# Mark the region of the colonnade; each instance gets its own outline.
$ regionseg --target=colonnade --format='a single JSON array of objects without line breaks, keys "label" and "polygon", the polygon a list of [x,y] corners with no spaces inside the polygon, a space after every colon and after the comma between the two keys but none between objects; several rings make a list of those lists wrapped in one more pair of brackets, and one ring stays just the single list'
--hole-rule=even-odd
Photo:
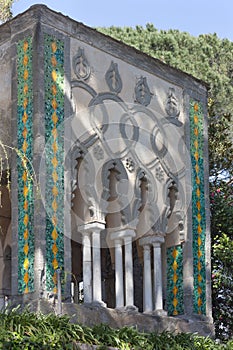
[{"label": "colonnade", "polygon": [[[105,228],[105,224],[101,222],[91,222],[78,227],[79,232],[82,234],[83,256],[83,279],[84,303],[91,303],[96,302],[104,305],[102,298],[101,258],[101,233]],[[134,302],[133,258],[133,250],[132,248],[133,240],[136,236],[136,230],[132,228],[127,228],[120,231],[114,231],[110,233],[110,239],[114,248],[115,258],[115,306],[117,309],[130,307],[136,309]],[[159,313],[163,312],[162,270],[162,265],[161,246],[164,241],[164,235],[160,234],[153,234],[155,235],[145,236],[138,240],[143,249],[143,312],[148,313]]]},{"label": "colonnade", "polygon": [[[143,301],[143,312],[148,313],[154,312],[158,314],[163,313],[163,292],[162,269],[162,261],[161,246],[164,241],[164,235],[160,234],[154,234],[156,235],[144,237],[139,240],[139,244],[143,247]],[[154,261],[151,263],[152,256]],[[151,269],[153,265],[153,270]]]}]

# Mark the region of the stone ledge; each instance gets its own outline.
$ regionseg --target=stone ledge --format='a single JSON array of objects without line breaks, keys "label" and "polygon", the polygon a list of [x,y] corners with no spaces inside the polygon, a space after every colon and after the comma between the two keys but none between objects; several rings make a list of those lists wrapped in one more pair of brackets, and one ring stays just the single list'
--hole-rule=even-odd
[{"label": "stone ledge", "polygon": [[[86,325],[91,327],[97,324],[105,323],[106,324],[113,328],[121,328],[125,326],[133,327],[142,332],[156,332],[160,333],[164,331],[179,333],[183,332],[186,333],[197,333],[202,336],[208,336],[213,338],[215,333],[213,323],[205,317],[196,315],[189,317],[187,315],[174,317],[140,313],[135,310],[120,310],[107,308],[96,304],[86,304],[62,303],[62,313],[70,316],[71,322]],[[53,312],[56,314],[57,306],[50,302],[44,299],[29,302],[24,304],[23,307],[29,307],[31,311],[37,312],[41,312],[45,314]]]}]

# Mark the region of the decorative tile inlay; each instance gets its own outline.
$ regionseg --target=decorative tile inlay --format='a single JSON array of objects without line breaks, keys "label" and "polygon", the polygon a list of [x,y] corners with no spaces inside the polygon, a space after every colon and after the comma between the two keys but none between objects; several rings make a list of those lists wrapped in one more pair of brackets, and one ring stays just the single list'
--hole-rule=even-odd
[{"label": "decorative tile inlay", "polygon": [[167,310],[169,316],[183,314],[184,312],[183,286],[183,253],[182,246],[175,246],[167,249]]},{"label": "decorative tile inlay", "polygon": [[191,100],[190,107],[190,117],[191,139],[191,151],[192,173],[192,218],[193,240],[194,288],[194,312],[200,314],[206,314],[206,281],[205,258],[205,233],[206,229],[205,208],[204,180],[203,147],[204,134],[203,133],[203,120],[204,118],[202,108],[200,103]]},{"label": "decorative tile inlay", "polygon": [[18,179],[18,292],[22,294],[34,291],[34,242],[33,219],[34,210],[33,201],[34,197],[33,192],[33,173],[32,169],[33,151],[33,94],[32,71],[32,38],[28,37],[23,40],[18,42],[17,47],[17,139],[18,157],[17,161]]},{"label": "decorative tile inlay", "polygon": [[46,211],[47,215],[46,222],[46,285],[48,291],[57,292],[57,276],[56,271],[59,267],[63,271],[64,263],[64,242],[63,238],[64,216],[64,167],[63,163],[64,153],[64,64],[64,42],[46,34],[44,39],[45,55],[45,64],[44,68],[45,76],[45,130],[46,152]]}]

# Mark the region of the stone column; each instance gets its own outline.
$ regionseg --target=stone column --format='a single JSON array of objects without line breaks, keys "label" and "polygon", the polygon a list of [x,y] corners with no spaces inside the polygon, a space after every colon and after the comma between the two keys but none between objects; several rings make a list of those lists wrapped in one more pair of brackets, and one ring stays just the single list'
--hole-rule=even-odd
[{"label": "stone column", "polygon": [[91,243],[91,237],[89,232],[83,232],[83,237],[82,241],[83,247],[83,281],[84,299],[84,303],[88,303],[92,302],[92,264]]},{"label": "stone column", "polygon": [[[164,235],[160,234],[161,235],[151,235],[144,237],[139,240],[139,245],[143,246],[144,256],[144,283],[143,287],[144,303],[144,312],[153,312],[153,299],[154,301],[154,312],[157,314],[164,314],[163,307],[162,282],[162,265],[161,248],[161,244],[164,243]],[[153,256],[154,275],[153,277],[154,283],[153,294],[152,291],[152,283],[151,260],[151,246],[153,246]]]},{"label": "stone column", "polygon": [[91,302],[98,302],[104,305],[102,301],[102,294],[101,271],[101,253],[100,255],[101,243],[100,236],[101,232],[105,227],[105,223],[94,221],[78,227],[83,236],[83,278],[84,298],[84,302],[90,303]]},{"label": "stone column", "polygon": [[[134,292],[133,269],[132,241],[132,239],[136,234],[134,229],[122,229],[124,230],[111,233],[110,238],[114,241],[115,247],[115,274],[116,306],[117,308],[130,306],[135,308],[134,303]],[[125,265],[125,274],[123,277],[123,264],[122,245],[123,240],[125,247],[124,255]],[[125,304],[124,301],[124,293],[125,295]]]},{"label": "stone column", "polygon": [[133,271],[133,265],[132,246],[132,236],[126,236],[128,237],[124,237],[125,253],[125,305],[128,306],[133,306],[134,304],[134,290]]},{"label": "stone column", "polygon": [[115,248],[115,286],[116,304],[116,308],[120,308],[124,306],[124,292],[123,273],[123,267],[122,248],[122,242],[120,239],[116,239],[114,240]]},{"label": "stone column", "polygon": [[143,310],[145,313],[148,312],[152,312],[153,308],[152,295],[152,280],[151,261],[151,246],[149,245],[144,245],[143,248],[144,273],[143,280]]},{"label": "stone column", "polygon": [[100,233],[104,228],[104,225],[100,224],[100,225],[92,227],[93,232],[92,234],[93,264],[93,301],[96,301],[102,303],[102,293],[101,272],[101,257],[100,250],[101,246]]},{"label": "stone column", "polygon": [[154,312],[157,314],[164,314],[165,312],[163,309],[163,294],[162,287],[163,289],[162,272],[162,263],[161,246],[163,242],[164,244],[164,235],[162,234],[156,234],[153,238],[152,243],[153,247],[154,265]]}]

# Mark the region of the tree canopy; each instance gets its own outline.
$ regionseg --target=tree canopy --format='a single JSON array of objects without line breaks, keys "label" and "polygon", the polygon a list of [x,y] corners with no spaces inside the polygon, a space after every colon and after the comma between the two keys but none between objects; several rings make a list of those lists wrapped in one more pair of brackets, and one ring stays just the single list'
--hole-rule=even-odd
[{"label": "tree canopy", "polygon": [[12,19],[12,13],[11,8],[14,1],[15,0],[0,0],[0,23],[9,20],[11,17]]}]

